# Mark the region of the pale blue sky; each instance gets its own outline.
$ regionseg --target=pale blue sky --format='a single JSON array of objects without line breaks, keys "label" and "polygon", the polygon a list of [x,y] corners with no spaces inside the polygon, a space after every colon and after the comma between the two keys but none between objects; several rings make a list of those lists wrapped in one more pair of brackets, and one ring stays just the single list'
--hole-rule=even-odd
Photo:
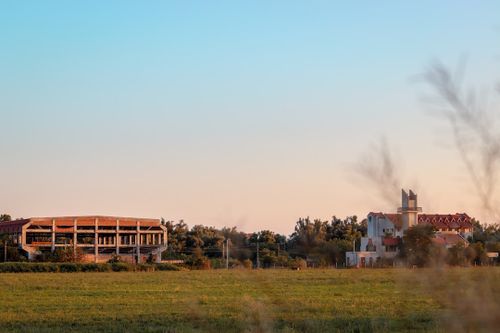
[{"label": "pale blue sky", "polygon": [[73,214],[111,214],[184,219],[190,224],[237,225],[246,230],[268,228],[288,234],[299,216],[364,215],[369,210],[391,210],[349,178],[349,166],[381,135],[385,135],[398,154],[405,176],[403,185],[420,187],[424,208],[447,212],[477,209],[456,193],[469,188],[458,158],[439,134],[445,127],[427,114],[419,101],[423,88],[413,80],[434,58],[453,65],[466,55],[470,81],[487,85],[499,77],[500,1],[212,1],[3,1],[0,6],[0,210],[19,216]]}]

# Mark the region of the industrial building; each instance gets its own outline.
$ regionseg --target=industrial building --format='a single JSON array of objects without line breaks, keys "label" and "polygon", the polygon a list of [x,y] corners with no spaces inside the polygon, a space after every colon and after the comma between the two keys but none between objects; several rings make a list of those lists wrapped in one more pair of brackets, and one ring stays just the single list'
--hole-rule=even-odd
[{"label": "industrial building", "polygon": [[23,219],[0,223],[0,232],[10,235],[12,243],[17,245],[19,249],[25,253],[29,259],[34,259],[38,254],[53,252],[58,248],[72,248],[75,254],[80,252],[83,261],[92,262],[106,262],[117,254],[124,261],[141,263],[152,257],[157,262],[161,261],[161,252],[165,250],[167,245],[167,228],[161,224],[159,219],[100,216],[66,216],[64,217],[38,217]]}]

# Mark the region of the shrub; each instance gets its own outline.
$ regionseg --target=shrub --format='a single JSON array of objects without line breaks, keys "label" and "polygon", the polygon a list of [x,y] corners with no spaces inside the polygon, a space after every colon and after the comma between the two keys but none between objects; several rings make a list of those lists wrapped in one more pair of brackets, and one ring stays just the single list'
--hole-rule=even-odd
[{"label": "shrub", "polygon": [[60,264],[59,265],[59,271],[62,272],[77,272],[79,271],[79,267],[77,264],[73,263],[62,263]]},{"label": "shrub", "polygon": [[[242,265],[241,261],[240,261],[236,259],[230,258],[229,261],[229,268],[241,268],[242,266]],[[225,268],[225,265],[224,266]]]},{"label": "shrub", "polygon": [[175,265],[170,264],[166,263],[160,263],[155,265],[156,270],[161,271],[177,271],[181,270],[181,268]]},{"label": "shrub", "polygon": [[197,257],[193,256],[187,260],[186,261],[186,265],[194,269],[210,269],[211,267],[211,262],[207,257],[203,256]]},{"label": "shrub", "polygon": [[124,271],[132,271],[133,269],[132,265],[125,263],[120,262],[116,263],[112,263],[111,266],[111,270],[115,272]]},{"label": "shrub", "polygon": [[253,263],[250,259],[246,259],[242,261],[242,264],[244,268],[248,269],[252,269],[253,265]]},{"label": "shrub", "polygon": [[166,263],[152,264],[143,264],[135,265],[123,262],[119,262],[110,264],[106,263],[73,263],[33,262],[6,262],[4,263],[0,263],[0,273],[12,273],[35,272],[61,272],[65,273],[76,272],[107,272],[112,271],[116,272],[127,271],[147,272],[162,271],[178,271],[183,269],[176,265]]},{"label": "shrub", "polygon": [[392,258],[377,258],[375,265],[376,268],[384,268],[393,267],[394,265],[394,259]]},{"label": "shrub", "polygon": [[148,256],[147,260],[146,261],[147,264],[153,264],[155,261],[155,259],[152,253],[151,252]]},{"label": "shrub", "polygon": [[292,269],[299,270],[308,268],[307,267],[307,263],[304,259],[300,258],[296,258],[296,259],[290,261],[290,266],[288,266]]},{"label": "shrub", "polygon": [[56,264],[48,263],[39,263],[17,262],[8,262],[6,263],[0,263],[0,272],[7,273],[30,272],[58,272],[59,268]]},{"label": "shrub", "polygon": [[211,268],[216,269],[221,269],[226,267],[226,261],[221,258],[211,258],[210,261]]},{"label": "shrub", "polygon": [[55,262],[80,262],[82,261],[84,256],[83,252],[81,248],[77,248],[76,251],[71,247],[69,246],[67,247],[58,248],[54,251],[55,252],[51,254],[50,259],[51,260]]},{"label": "shrub", "polygon": [[155,271],[155,266],[147,263],[145,264],[137,264],[135,267],[135,271],[144,272],[151,272]]},{"label": "shrub", "polygon": [[84,264],[80,264],[80,271],[85,272],[105,272],[110,271],[110,266],[107,264],[87,263],[82,263]]},{"label": "shrub", "polygon": [[26,266],[27,271],[34,272],[57,272],[59,271],[59,267],[57,265],[49,263],[37,263],[29,264],[31,263],[26,263],[25,268]]},{"label": "shrub", "polygon": [[122,262],[122,260],[120,256],[116,254],[113,254],[111,258],[111,259],[108,260],[108,263],[117,263]]}]

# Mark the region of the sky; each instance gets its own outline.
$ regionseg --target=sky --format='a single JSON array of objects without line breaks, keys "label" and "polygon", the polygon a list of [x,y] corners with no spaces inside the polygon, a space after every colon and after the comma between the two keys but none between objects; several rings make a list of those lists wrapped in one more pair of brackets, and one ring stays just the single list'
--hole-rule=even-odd
[{"label": "sky", "polygon": [[419,204],[429,213],[466,212],[481,219],[482,214],[468,176],[455,149],[445,121],[431,115],[425,102],[426,86],[418,78],[436,59],[452,67],[466,59],[466,81],[488,90],[500,77],[500,2],[496,1],[87,1],[2,1],[0,7],[0,211],[16,217],[101,214],[183,220],[189,225],[236,226],[245,232],[267,229],[290,235],[299,216],[324,219],[354,215],[364,217],[370,211],[393,211],[397,208],[380,199],[375,186],[355,173],[356,165],[372,162],[368,154],[382,137],[386,139],[394,157],[403,188],[413,188],[419,193]]}]

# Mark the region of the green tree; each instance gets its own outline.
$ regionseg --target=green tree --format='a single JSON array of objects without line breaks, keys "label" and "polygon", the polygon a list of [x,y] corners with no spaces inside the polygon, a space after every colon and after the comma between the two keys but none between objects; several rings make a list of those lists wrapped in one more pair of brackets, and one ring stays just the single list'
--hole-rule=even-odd
[{"label": "green tree", "polygon": [[465,254],[465,243],[463,242],[458,242],[458,243],[454,245],[450,248],[448,249],[446,259],[447,264],[454,266],[465,266],[467,263],[467,258]]},{"label": "green tree", "polygon": [[431,225],[415,225],[408,229],[403,237],[403,242],[402,251],[400,252],[400,256],[405,259],[409,265],[415,265],[421,267],[430,265],[433,253],[435,254],[433,240],[435,231]]},{"label": "green tree", "polygon": [[318,219],[311,221],[309,217],[305,218],[306,219],[301,218],[296,222],[295,231],[291,236],[290,243],[292,253],[297,256],[306,257],[311,253],[322,243],[326,240],[328,221],[322,221]]},{"label": "green tree", "polygon": [[188,226],[181,219],[177,224],[172,221],[166,221],[162,218],[162,224],[164,224],[167,229],[168,244],[168,248],[165,252],[163,256],[166,258],[176,258],[186,251],[186,245],[188,230]]},{"label": "green tree", "polygon": [[1,234],[0,235],[0,243],[2,247],[3,251],[2,261],[6,262],[8,258],[8,246],[10,242],[10,238],[8,234],[4,233],[3,233]]},{"label": "green tree", "polygon": [[56,248],[56,250],[52,253],[50,257],[50,261],[59,262],[79,262],[83,261],[84,254],[83,253],[82,249],[78,248],[77,247],[75,251],[72,246],[65,246],[67,247],[62,247]]},{"label": "green tree", "polygon": [[6,214],[1,214],[0,217],[0,222],[5,222],[12,221],[12,217],[10,215]]},{"label": "green tree", "polygon": [[479,242],[475,242],[477,243],[471,243],[465,250],[465,255],[469,263],[470,263],[474,265],[483,265],[488,263],[488,258],[486,254],[486,250],[483,243]]}]

